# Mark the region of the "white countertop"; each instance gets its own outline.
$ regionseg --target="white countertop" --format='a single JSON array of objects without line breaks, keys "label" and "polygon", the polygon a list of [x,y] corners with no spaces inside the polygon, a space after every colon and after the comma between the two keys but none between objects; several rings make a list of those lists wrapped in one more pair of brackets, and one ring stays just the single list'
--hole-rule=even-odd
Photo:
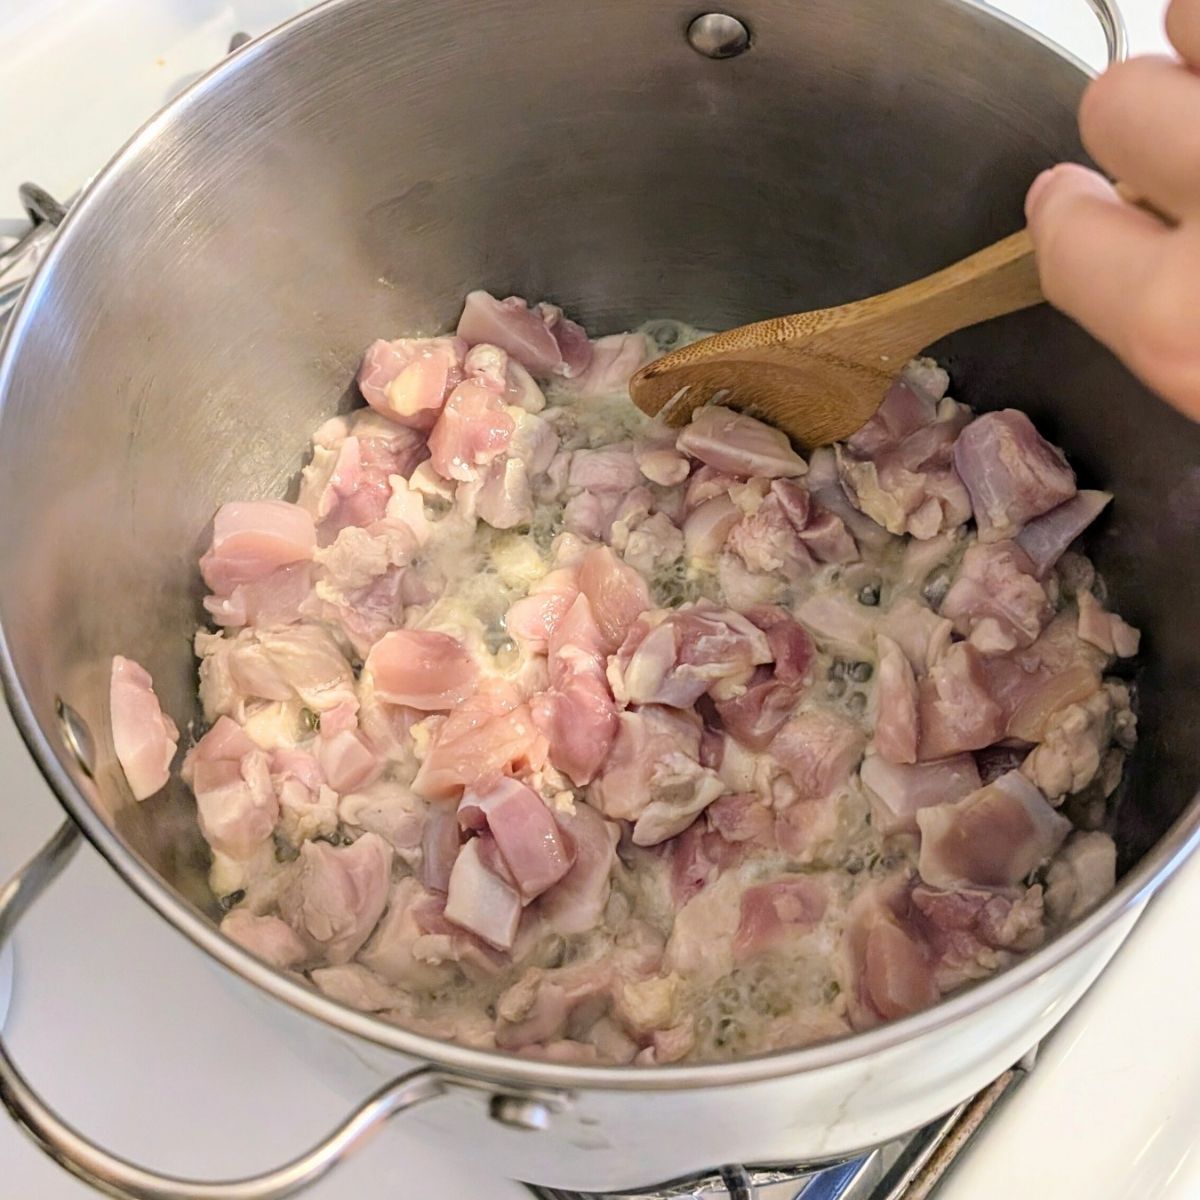
[{"label": "white countertop", "polygon": [[[345,1101],[226,988],[219,973],[132,894],[88,848],[23,922],[18,936],[15,986],[7,1033],[16,1059],[43,1094],[71,1120],[114,1150],[158,1168],[215,1178],[275,1165],[327,1131],[344,1113]],[[1191,863],[1150,910],[1117,960],[1057,1033],[1013,1103],[992,1119],[938,1200],[1009,1200],[1017,1196],[1174,1200],[1199,1196],[1200,1036],[1193,996],[1199,981],[1190,917],[1200,903],[1199,861]],[[0,0],[0,233],[14,230],[16,184],[31,178],[63,198],[99,167],[123,137],[198,72],[217,60],[236,28],[257,32],[303,6],[281,0]],[[419,1195],[448,1200],[527,1198],[523,1189],[489,1176],[468,1154],[447,1156],[404,1127],[403,1117],[347,1166],[307,1193],[315,1200],[358,1200]],[[54,830],[60,813],[5,714],[0,717],[0,756],[7,818],[0,850],[0,877],[7,875]],[[63,1173],[0,1116],[0,1197],[82,1200],[94,1193]],[[1084,0],[1005,0],[1002,7],[1095,63],[1103,58],[1103,42]],[[1162,48],[1162,0],[1123,0],[1135,51]]]}]

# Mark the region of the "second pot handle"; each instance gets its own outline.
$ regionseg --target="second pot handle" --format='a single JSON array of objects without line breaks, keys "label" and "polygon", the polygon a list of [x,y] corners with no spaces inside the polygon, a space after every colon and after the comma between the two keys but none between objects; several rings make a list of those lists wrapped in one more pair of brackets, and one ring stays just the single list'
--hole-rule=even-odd
[{"label": "second pot handle", "polygon": [[1107,49],[1109,66],[1124,61],[1128,56],[1129,51],[1127,26],[1117,0],[1086,0],[1101,24],[1104,33]]},{"label": "second pot handle", "polygon": [[[103,1194],[122,1200],[277,1200],[295,1194],[330,1171],[364,1143],[388,1118],[444,1093],[448,1081],[432,1067],[419,1068],[396,1079],[370,1096],[324,1139],[285,1165],[258,1175],[213,1182],[175,1178],[139,1166],[113,1154],[88,1139],[45,1104],[17,1068],[0,1037],[0,1099],[19,1126],[61,1166]],[[77,826],[68,819],[35,856],[0,890],[0,950],[12,936],[19,918],[68,863],[82,840]]]}]

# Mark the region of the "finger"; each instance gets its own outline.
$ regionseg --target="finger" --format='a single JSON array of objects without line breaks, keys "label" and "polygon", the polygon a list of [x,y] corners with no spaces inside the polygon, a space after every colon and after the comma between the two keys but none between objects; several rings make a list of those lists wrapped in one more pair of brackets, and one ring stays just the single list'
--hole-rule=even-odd
[{"label": "finger", "polygon": [[1200,0],[1173,0],[1166,14],[1166,30],[1169,40],[1183,59],[1192,66],[1200,69]]},{"label": "finger", "polygon": [[1083,141],[1090,154],[1109,173],[1168,213],[1178,216],[1200,212],[1200,77],[1173,59],[1147,56],[1116,65],[1089,86],[1081,103],[1079,121]]},{"label": "finger", "polygon": [[1109,182],[1088,169],[1068,163],[1044,173],[1035,182],[1027,199],[1027,218],[1038,256],[1039,272],[1046,297],[1116,352],[1145,382],[1192,416],[1200,418],[1200,343],[1195,326],[1200,307],[1200,236],[1194,230],[1170,230],[1154,217],[1123,202]]}]

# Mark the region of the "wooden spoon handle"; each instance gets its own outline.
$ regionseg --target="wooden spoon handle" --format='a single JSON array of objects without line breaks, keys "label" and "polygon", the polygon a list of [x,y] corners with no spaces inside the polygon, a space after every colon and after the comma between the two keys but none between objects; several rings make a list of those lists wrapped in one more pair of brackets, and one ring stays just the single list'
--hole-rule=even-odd
[{"label": "wooden spoon handle", "polygon": [[861,308],[874,310],[860,314],[869,328],[872,317],[880,318],[876,336],[891,343],[891,350],[912,355],[954,331],[1037,304],[1044,300],[1035,260],[1033,242],[1027,230],[1023,229],[934,274],[864,302]]}]

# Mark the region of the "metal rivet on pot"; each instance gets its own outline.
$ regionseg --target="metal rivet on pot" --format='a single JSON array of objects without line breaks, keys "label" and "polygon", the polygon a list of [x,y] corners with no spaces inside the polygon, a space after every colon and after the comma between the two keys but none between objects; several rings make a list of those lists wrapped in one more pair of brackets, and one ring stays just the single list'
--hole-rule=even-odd
[{"label": "metal rivet on pot", "polygon": [[549,1107],[540,1100],[511,1095],[493,1095],[490,1104],[490,1114],[493,1119],[509,1127],[532,1131],[542,1131],[549,1127],[551,1113]]},{"label": "metal rivet on pot", "polygon": [[739,55],[750,46],[750,32],[747,26],[737,18],[725,13],[712,12],[703,14],[695,18],[687,28],[688,43],[699,53],[712,59],[722,59]]},{"label": "metal rivet on pot", "polygon": [[56,710],[64,742],[82,770],[90,777],[94,775],[95,753],[94,740],[86,724],[76,712],[60,698],[56,698]]}]

